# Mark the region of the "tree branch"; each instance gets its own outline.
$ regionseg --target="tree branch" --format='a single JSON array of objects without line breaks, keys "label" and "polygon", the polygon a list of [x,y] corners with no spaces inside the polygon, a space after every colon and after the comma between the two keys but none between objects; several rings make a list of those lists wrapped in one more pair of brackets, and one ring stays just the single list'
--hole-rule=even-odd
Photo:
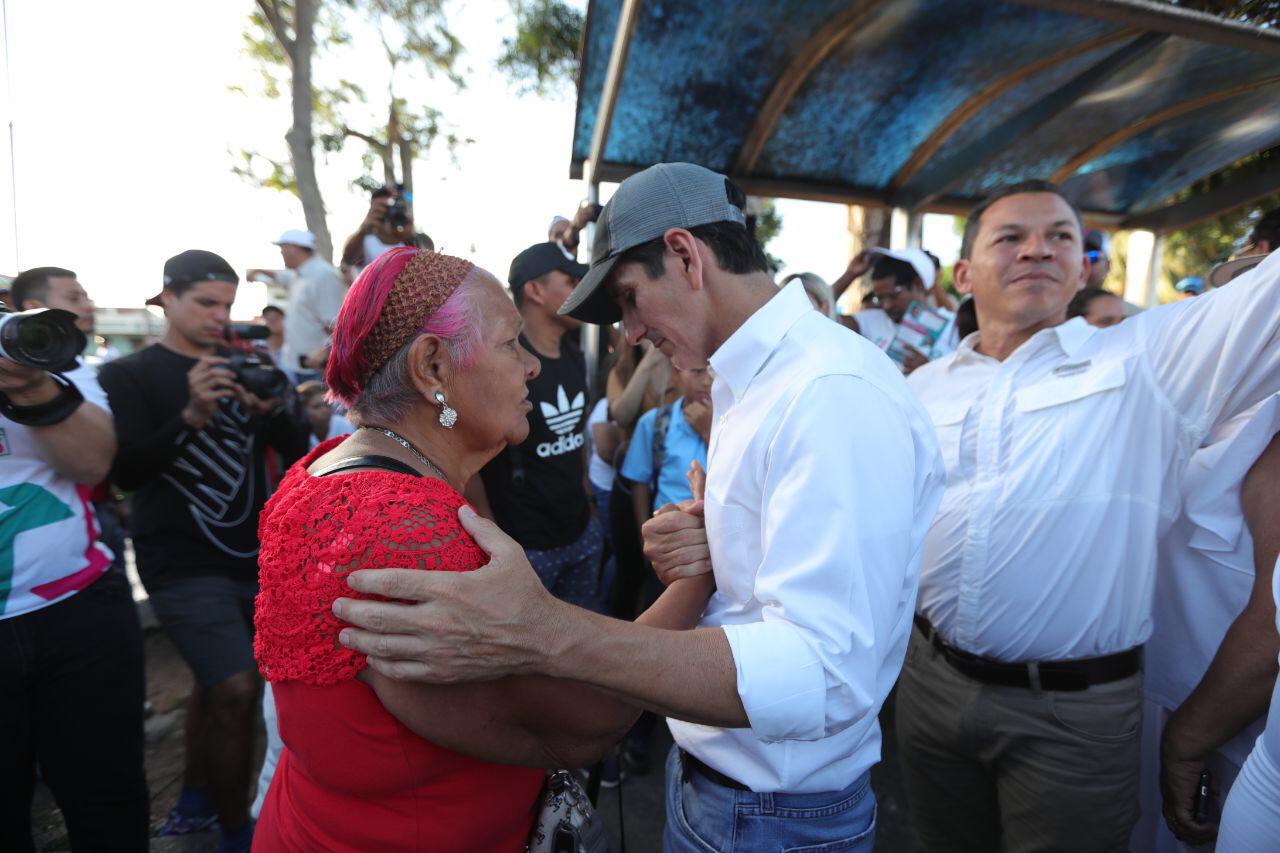
[{"label": "tree branch", "polygon": [[386,149],[386,144],[372,136],[355,130],[347,126],[343,125],[341,129],[343,136],[353,137],[361,140],[376,150],[381,151]]},{"label": "tree branch", "polygon": [[256,4],[269,26],[273,34],[289,58],[291,63],[293,62],[295,45],[294,39],[289,36],[285,27],[278,0],[255,0]]}]

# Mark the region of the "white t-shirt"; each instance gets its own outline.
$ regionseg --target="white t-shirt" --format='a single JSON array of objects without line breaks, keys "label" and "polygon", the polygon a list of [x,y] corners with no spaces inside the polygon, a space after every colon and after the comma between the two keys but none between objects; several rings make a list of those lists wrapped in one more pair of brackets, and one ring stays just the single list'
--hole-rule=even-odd
[{"label": "white t-shirt", "polygon": [[387,244],[383,242],[374,234],[366,234],[363,239],[363,255],[361,271],[384,253],[405,244]]},{"label": "white t-shirt", "polygon": [[608,423],[608,402],[606,398],[601,398],[596,404],[588,419],[586,432],[589,457],[588,475],[592,485],[599,489],[606,490],[611,489],[614,476],[614,468],[610,463],[602,460],[596,452],[593,427],[597,424]]},{"label": "white t-shirt", "polygon": [[[64,599],[89,585],[112,565],[111,551],[99,540],[100,531],[90,500],[91,486],[79,485],[55,472],[43,458],[27,427],[0,416],[0,620],[41,609]],[[98,383],[95,369],[82,364],[65,375],[78,389],[86,401],[110,412],[105,394]]]}]

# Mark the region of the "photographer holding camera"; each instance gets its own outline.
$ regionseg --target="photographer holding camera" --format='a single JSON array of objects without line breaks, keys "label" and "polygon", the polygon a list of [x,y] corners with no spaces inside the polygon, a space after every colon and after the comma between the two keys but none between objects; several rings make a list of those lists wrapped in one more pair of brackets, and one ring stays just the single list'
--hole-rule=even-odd
[{"label": "photographer holding camera", "polygon": [[[0,724],[8,735],[0,766],[0,850],[32,850],[30,813],[37,763],[64,816],[73,849],[147,850],[149,802],[143,760],[144,681],[141,631],[127,581],[102,543],[88,488],[105,477],[117,445],[111,416],[93,371],[75,359],[85,346],[84,315],[73,303],[91,306],[72,271],[47,266],[26,271],[13,280],[12,303],[25,313],[0,315],[0,637]],[[60,311],[65,294],[77,295]]]},{"label": "photographer holding camera", "polygon": [[259,681],[252,646],[253,605],[257,589],[257,517],[268,495],[266,446],[275,447],[287,466],[307,449],[306,426],[281,402],[289,383],[267,354],[254,351],[240,341],[269,335],[269,329],[227,325],[239,278],[226,260],[210,252],[189,249],[164,263],[164,290],[149,302],[163,306],[168,323],[161,342],[102,367],[101,382],[112,404],[120,445],[111,476],[122,489],[133,490],[134,542],[138,569],[160,623],[192,670],[196,681],[187,709],[184,790],[158,835],[183,834],[221,824],[220,850],[248,850],[252,833],[247,807],[252,768],[253,730]]},{"label": "photographer holding camera", "polygon": [[385,252],[398,246],[417,244],[411,207],[413,197],[405,193],[402,185],[397,184],[380,187],[372,192],[369,210],[357,231],[348,238],[344,246],[341,259],[342,269],[351,271],[352,278]]}]

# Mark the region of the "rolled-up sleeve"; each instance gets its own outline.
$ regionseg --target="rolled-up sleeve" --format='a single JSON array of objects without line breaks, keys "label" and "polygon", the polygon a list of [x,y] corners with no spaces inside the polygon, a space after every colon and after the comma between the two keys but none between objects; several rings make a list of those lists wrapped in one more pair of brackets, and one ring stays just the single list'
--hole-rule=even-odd
[{"label": "rolled-up sleeve", "polygon": [[902,660],[916,589],[919,554],[912,551],[921,451],[901,404],[863,380],[850,375],[830,375],[808,382],[789,404],[769,445],[763,489],[760,541],[762,557],[754,581],[754,595],[762,604],[762,621],[722,626],[734,655],[738,690],[754,734],[764,741],[815,740],[828,737],[877,712]]}]

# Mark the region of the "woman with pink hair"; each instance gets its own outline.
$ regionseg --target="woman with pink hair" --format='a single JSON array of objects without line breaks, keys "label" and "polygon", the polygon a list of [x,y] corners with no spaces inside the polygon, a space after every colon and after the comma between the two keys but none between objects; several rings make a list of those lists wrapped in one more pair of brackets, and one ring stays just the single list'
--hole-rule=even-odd
[{"label": "woman with pink hair", "polygon": [[[255,650],[262,673],[272,684],[284,749],[257,826],[254,850],[348,850],[515,851],[524,849],[546,769],[590,764],[627,731],[639,712],[582,684],[532,676],[452,687],[395,682],[367,667],[365,657],[341,645],[331,605],[337,597],[358,597],[344,579],[353,570],[390,567],[437,571],[471,571],[488,559],[461,524],[462,490],[473,473],[504,448],[528,435],[526,381],[536,375],[539,363],[519,344],[520,316],[494,276],[462,259],[401,247],[381,256],[355,282],[338,316],[327,374],[331,398],[348,405],[355,433],[320,444],[291,469],[261,515],[260,593],[257,601]],[[693,628],[711,591],[707,575],[674,583],[642,620],[660,628]]]}]

